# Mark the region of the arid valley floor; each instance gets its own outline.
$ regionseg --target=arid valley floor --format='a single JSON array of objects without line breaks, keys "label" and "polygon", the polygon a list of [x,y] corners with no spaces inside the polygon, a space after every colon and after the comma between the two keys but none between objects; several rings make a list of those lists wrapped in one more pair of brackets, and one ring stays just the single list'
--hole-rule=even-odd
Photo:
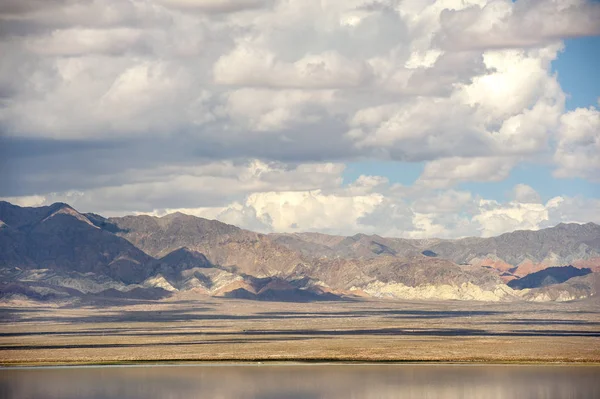
[{"label": "arid valley floor", "polygon": [[0,306],[0,364],[6,365],[98,364],[102,363],[212,361],[418,361],[465,362],[567,362],[600,363],[600,308],[596,299],[563,303],[493,303],[457,301],[427,302],[379,300],[297,303],[267,302],[229,299],[188,297],[180,295],[171,299],[157,302],[111,300],[105,303],[62,306],[12,302]]}]

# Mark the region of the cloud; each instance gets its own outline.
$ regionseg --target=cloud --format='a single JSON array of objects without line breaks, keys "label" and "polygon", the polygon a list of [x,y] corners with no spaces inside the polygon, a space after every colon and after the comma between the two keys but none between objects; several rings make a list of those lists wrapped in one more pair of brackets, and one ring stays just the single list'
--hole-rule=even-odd
[{"label": "cloud", "polygon": [[526,47],[533,46],[563,38],[595,35],[600,34],[600,27],[597,22],[600,18],[600,4],[591,1],[579,0],[560,0],[548,1],[522,0],[515,2],[502,0],[498,1],[481,1],[472,3],[480,3],[461,9],[444,9],[440,15],[441,28],[435,39],[442,47],[456,49]]},{"label": "cloud", "polygon": [[541,203],[541,198],[539,194],[531,187],[525,184],[518,184],[513,187],[512,193],[512,197],[514,201],[521,203]]},{"label": "cloud", "polygon": [[600,181],[600,111],[594,107],[588,108],[579,108],[562,115],[557,137],[558,141],[554,159],[558,167],[553,174],[557,177],[562,178],[576,177],[585,178],[594,181]]},{"label": "cloud", "polygon": [[138,212],[150,212],[157,209],[186,209],[202,207],[213,207],[230,202],[254,192],[268,192],[275,189],[304,191],[338,187],[342,183],[341,174],[344,169],[344,165],[331,163],[321,164],[288,165],[254,161],[236,163],[229,161],[209,162],[198,165],[172,165],[139,170],[134,169],[126,171],[119,181],[106,181],[101,186],[40,196],[11,198],[16,201],[27,201],[31,198],[39,199],[43,197],[45,203],[60,201],[67,202],[85,212],[103,212],[107,214],[118,214]]},{"label": "cloud", "polygon": [[[48,137],[55,139],[74,139],[83,138],[91,140],[106,139],[114,137],[164,135],[176,130],[210,121],[213,117],[208,102],[211,94],[205,90],[185,91],[194,80],[186,69],[175,63],[159,61],[141,61],[131,58],[124,59],[116,66],[109,58],[101,57],[62,58],[55,61],[52,69],[36,72],[30,78],[31,84],[37,86],[29,96],[0,111],[0,115],[9,122],[4,127],[14,134],[19,131],[19,136]],[[47,94],[33,95],[44,90]]]},{"label": "cloud", "polygon": [[455,238],[469,236],[492,236],[519,229],[538,229],[555,225],[561,222],[600,222],[600,200],[580,197],[557,196],[543,204],[534,190],[522,183],[514,187],[514,196],[506,202],[483,198],[468,191],[407,187],[399,187],[378,176],[362,176],[347,186],[342,184],[343,165],[304,164],[291,168],[280,165],[269,165],[257,161],[247,164],[218,163],[182,170],[167,168],[156,172],[156,177],[140,176],[137,183],[86,190],[3,199],[26,206],[37,206],[58,201],[68,202],[81,211],[94,211],[108,216],[140,213],[160,216],[177,211],[218,220],[256,231],[267,232],[290,232],[311,231],[348,235],[363,233],[394,237],[417,238]]},{"label": "cloud", "polygon": [[560,46],[553,45],[540,49],[524,51],[490,51],[483,54],[484,70],[464,83],[454,83],[454,90],[448,96],[422,96],[398,102],[359,109],[349,120],[350,128],[346,136],[359,148],[383,151],[394,159],[416,161],[458,156],[465,157],[509,155],[538,153],[548,147],[548,138],[557,125],[564,105],[564,95],[554,76],[550,74],[550,61],[555,58]]},{"label": "cloud", "polygon": [[495,201],[489,201],[482,200],[480,203],[481,212],[472,219],[480,225],[481,235],[486,237],[498,235],[505,232],[524,229],[531,230],[537,230],[542,223],[549,220],[547,205],[531,203],[523,203],[513,202],[506,204],[501,204]]},{"label": "cloud", "polygon": [[471,181],[482,182],[488,181],[495,182],[506,179],[509,175],[516,162],[515,158],[493,157],[485,157],[466,158],[452,157],[428,162],[417,182],[428,187],[439,188],[449,187],[459,182]]},{"label": "cloud", "polygon": [[381,201],[381,196],[376,194],[361,196],[350,196],[326,195],[320,189],[313,192],[274,192],[255,194],[250,195],[246,201],[246,205],[256,210],[258,217],[267,220],[271,220],[271,225],[274,231],[327,231],[332,228],[336,231],[358,231],[357,219],[372,211]]},{"label": "cloud", "polygon": [[221,109],[222,115],[238,126],[257,132],[278,132],[300,124],[315,124],[329,116],[325,106],[333,104],[336,100],[334,91],[330,90],[309,91],[305,90],[270,90],[245,88],[226,93],[226,102]]},{"label": "cloud", "polygon": [[[562,50],[564,37],[597,34],[598,4],[579,0],[527,1],[481,0],[455,1],[287,0],[155,0],[49,1],[2,1],[0,20],[0,195],[25,203],[65,200],[84,210],[115,214],[183,209],[266,231],[310,229],[344,232],[365,231],[412,237],[488,234],[517,226],[541,226],[564,218],[585,219],[573,209],[593,200],[565,197],[552,208],[524,185],[516,186],[509,203],[480,202],[480,196],[456,188],[462,182],[500,182],[521,162],[556,162],[555,177],[598,180],[598,111],[594,107],[565,112],[565,95],[551,66]],[[400,186],[380,176],[364,176],[342,185],[344,163],[364,160],[424,162],[424,169],[415,186]]]},{"label": "cloud", "polygon": [[75,28],[54,31],[49,35],[33,38],[26,43],[27,48],[34,53],[42,55],[63,56],[74,56],[90,54],[104,54],[117,56],[123,54],[130,53],[142,50],[145,45],[142,40],[142,32],[138,30],[129,28],[120,28],[104,30],[96,29],[82,29]]},{"label": "cloud", "polygon": [[370,72],[368,66],[359,61],[346,58],[334,51],[330,51],[318,54],[308,54],[293,63],[279,60],[274,54],[267,50],[254,48],[242,44],[228,54],[221,57],[214,66],[214,76],[216,83],[227,85],[233,85],[255,87],[308,88],[321,89],[355,87],[363,84],[370,79]]},{"label": "cloud", "polygon": [[31,195],[33,196],[10,197],[0,197],[0,200],[9,202],[15,205],[23,207],[36,207],[40,206],[45,205],[48,199],[48,195],[42,196],[44,195]]},{"label": "cloud", "polygon": [[272,0],[157,0],[157,2],[166,6],[185,11],[199,11],[214,14],[230,13],[261,8],[271,5],[274,1]]},{"label": "cloud", "polygon": [[539,229],[556,225],[561,222],[573,223],[600,222],[600,200],[571,197],[554,197],[544,204],[537,200],[535,192],[518,185],[515,189],[521,196],[506,202],[482,198],[466,191],[444,190],[419,191],[418,196],[397,196],[388,184],[372,184],[373,189],[356,192],[350,187],[335,190],[287,191],[252,193],[241,200],[222,207],[191,209],[172,209],[153,212],[159,216],[168,212],[181,211],[204,217],[212,218],[262,232],[290,232],[313,231],[334,234],[350,235],[358,233],[377,234],[390,237],[419,238],[456,238],[470,236],[493,236],[520,229]]},{"label": "cloud", "polygon": [[68,0],[4,0],[0,5],[0,15],[7,17],[17,17],[24,14],[30,13],[34,11],[38,11],[45,8],[53,8],[58,7],[66,3]]}]

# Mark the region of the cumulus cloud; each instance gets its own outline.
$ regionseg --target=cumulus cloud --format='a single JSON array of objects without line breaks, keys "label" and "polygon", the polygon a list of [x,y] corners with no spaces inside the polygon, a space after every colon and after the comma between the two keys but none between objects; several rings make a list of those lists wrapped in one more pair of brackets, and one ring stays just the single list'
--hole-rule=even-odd
[{"label": "cumulus cloud", "polygon": [[134,53],[143,50],[144,45],[142,31],[129,28],[120,28],[104,30],[94,29],[80,29],[74,28],[55,31],[48,35],[31,38],[26,44],[27,48],[31,51],[36,54],[48,56],[73,56],[95,54],[103,54],[116,56],[127,53]]},{"label": "cumulus cloud", "polygon": [[521,203],[541,203],[541,197],[533,188],[528,185],[524,184],[517,184],[512,191],[512,197],[514,201]]},{"label": "cumulus cloud", "polygon": [[[563,197],[551,206],[524,185],[516,186],[508,203],[490,202],[455,187],[462,182],[497,182],[507,178],[518,162],[554,159],[557,177],[596,180],[600,169],[598,162],[598,111],[595,107],[564,112],[565,96],[550,65],[563,48],[563,38],[598,34],[598,3],[580,0],[464,0],[373,1],[369,0],[122,0],[70,1],[8,0],[0,4],[0,135],[0,195],[29,205],[63,199],[84,210],[121,214],[128,212],[164,212],[178,208],[264,231],[324,230],[342,232],[366,231],[413,237],[491,234],[510,228],[534,228],[566,217],[585,221],[571,209],[593,200]],[[363,176],[343,186],[344,162],[366,160],[424,162],[423,172],[413,187],[392,184],[381,176]]]},{"label": "cumulus cloud", "polygon": [[260,8],[265,7],[273,3],[273,0],[157,0],[160,4],[177,9],[187,11],[191,10],[217,14],[224,13],[229,13]]},{"label": "cumulus cloud", "polygon": [[359,233],[376,234],[392,237],[419,238],[453,238],[469,236],[492,236],[519,229],[538,229],[553,226],[561,222],[600,222],[600,200],[577,197],[557,196],[543,203],[531,187],[521,184],[514,187],[512,198],[505,202],[484,198],[471,192],[446,189],[397,190],[397,186],[379,176],[361,176],[349,185],[342,185],[341,177],[343,165],[300,165],[291,169],[276,165],[269,165],[257,161],[246,165],[220,164],[207,165],[204,169],[192,168],[186,171],[162,170],[160,179],[155,178],[124,186],[2,199],[25,206],[37,206],[59,201],[68,202],[82,211],[94,211],[109,216],[139,213],[161,216],[174,212],[181,212],[233,224],[255,231],[266,232],[291,232],[312,231],[348,235]]},{"label": "cumulus cloud", "polygon": [[214,66],[214,76],[217,83],[228,85],[258,86],[290,88],[333,88],[356,87],[366,82],[369,78],[370,71],[366,65],[360,61],[347,59],[338,53],[333,51],[317,54],[308,54],[291,64],[277,59],[275,55],[267,50],[247,47],[243,44],[230,53],[221,57]]},{"label": "cumulus cloud", "polygon": [[32,12],[41,10],[45,8],[51,8],[58,7],[65,4],[68,0],[4,0],[0,5],[0,14],[6,18],[11,17],[15,17]]},{"label": "cumulus cloud", "polygon": [[422,174],[419,178],[418,183],[435,188],[442,188],[452,186],[458,182],[473,181],[500,181],[506,179],[516,162],[514,158],[494,157],[485,157],[465,158],[453,157],[432,161],[426,164]]},{"label": "cumulus cloud", "polygon": [[600,181],[600,111],[594,107],[588,108],[579,108],[562,115],[561,120],[560,127],[558,131],[558,143],[554,156],[554,160],[558,167],[555,171],[555,176],[560,178],[577,177],[586,178],[595,181]]},{"label": "cumulus cloud", "polygon": [[541,43],[563,38],[600,34],[600,27],[597,22],[600,18],[600,4],[583,0],[555,0],[551,1],[523,0],[512,2],[508,0],[498,1],[473,1],[471,6],[460,9],[445,9],[440,15],[441,28],[437,35],[436,39],[442,46],[457,49],[490,48],[522,47],[535,46]]},{"label": "cumulus cloud", "polygon": [[0,197],[0,200],[9,202],[15,205],[23,207],[36,207],[44,205],[48,202],[50,195],[33,195],[31,196],[9,197]]},{"label": "cumulus cloud", "polygon": [[479,223],[482,236],[491,236],[498,235],[504,232],[516,230],[537,230],[541,224],[549,220],[547,205],[531,203],[522,203],[514,202],[506,204],[501,204],[495,201],[485,200],[480,201],[480,213],[474,216],[473,220]]},{"label": "cumulus cloud", "polygon": [[345,165],[328,163],[324,164],[303,164],[293,166],[254,160],[249,162],[236,163],[229,161],[211,162],[199,165],[178,165],[158,167],[153,169],[133,170],[126,171],[121,182],[106,183],[99,187],[38,196],[10,197],[16,203],[29,203],[34,199],[40,204],[58,201],[67,202],[85,212],[95,211],[110,214],[119,214],[137,212],[148,212],[158,209],[172,209],[206,207],[214,207],[220,204],[224,204],[253,192],[267,192],[275,189],[284,190],[312,190],[334,188],[342,183],[341,175]]},{"label": "cumulus cloud", "polygon": [[322,106],[334,103],[336,100],[334,91],[330,90],[309,91],[305,90],[270,90],[245,88],[226,93],[226,104],[221,109],[223,116],[239,126],[259,132],[278,132],[295,126],[299,124],[312,123],[317,123],[328,116],[329,112]]},{"label": "cumulus cloud", "polygon": [[564,105],[564,95],[554,76],[549,71],[550,61],[555,58],[561,46],[552,45],[539,50],[519,50],[489,51],[483,54],[483,72],[473,77],[469,82],[459,83],[454,79],[454,89],[448,96],[422,96],[398,102],[360,109],[350,119],[347,137],[355,142],[358,148],[385,150],[393,158],[405,160],[425,160],[445,157],[482,155],[489,156],[536,153],[547,147],[549,135],[556,127]]}]

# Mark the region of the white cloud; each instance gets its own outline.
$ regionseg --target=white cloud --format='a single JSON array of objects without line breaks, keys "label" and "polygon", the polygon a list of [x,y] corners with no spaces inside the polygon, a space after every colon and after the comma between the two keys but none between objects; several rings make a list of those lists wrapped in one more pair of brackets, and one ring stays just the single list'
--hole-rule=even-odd
[{"label": "white cloud", "polygon": [[[533,230],[553,226],[561,222],[570,223],[584,223],[591,222],[600,223],[600,201],[596,199],[575,198],[558,196],[550,199],[544,205],[535,198],[522,198],[523,202],[516,200],[504,204],[491,200],[480,200],[480,212],[472,219],[480,225],[479,230],[483,236],[492,236],[520,229]],[[537,195],[534,191],[520,187],[516,187],[517,191],[526,191],[530,195]]]},{"label": "white cloud", "polygon": [[36,207],[41,206],[45,204],[48,197],[47,195],[34,195],[30,196],[10,197],[0,197],[0,201],[6,201],[18,206],[25,207]]},{"label": "white cloud", "polygon": [[216,162],[197,165],[169,166],[160,167],[150,170],[128,170],[122,178],[127,182],[115,185],[105,185],[97,188],[13,199],[22,203],[28,203],[35,198],[37,204],[47,204],[58,201],[67,202],[83,212],[97,212],[111,215],[169,209],[190,209],[202,207],[214,207],[220,204],[226,205],[233,199],[243,197],[249,193],[269,192],[275,189],[304,191],[339,187],[342,181],[341,174],[344,169],[343,165],[330,163],[320,164],[285,165],[254,160],[249,162],[237,164],[230,161]]},{"label": "white cloud", "polygon": [[211,164],[199,169],[157,171],[159,179],[116,187],[6,199],[24,206],[35,206],[61,201],[74,205],[79,211],[94,211],[108,216],[141,213],[160,216],[177,211],[202,217],[216,219],[248,229],[263,232],[293,232],[310,231],[348,235],[363,233],[394,237],[417,238],[453,238],[469,236],[492,236],[519,229],[538,229],[555,225],[561,222],[600,222],[600,200],[566,196],[552,198],[544,204],[532,188],[523,184],[515,186],[512,199],[507,202],[485,199],[466,191],[425,189],[399,191],[384,178],[377,176],[362,176],[350,185],[343,186],[341,180],[342,166],[330,164],[301,165],[292,168],[255,162],[247,165]]},{"label": "white cloud", "polygon": [[497,157],[486,157],[464,158],[453,157],[432,161],[426,164],[422,174],[418,179],[418,183],[429,187],[438,188],[442,188],[451,186],[459,182],[472,181],[482,182],[487,181],[500,181],[506,179],[516,162],[515,158]]},{"label": "white cloud", "polygon": [[[488,1],[395,2],[298,0],[282,2],[251,0],[169,0],[141,2],[107,0],[105,5],[95,2],[86,6],[65,1],[35,13],[34,7],[20,7],[24,13],[13,29],[23,29],[22,34],[3,41],[10,53],[28,57],[28,69],[11,67],[7,72],[22,74],[24,85],[8,82],[11,98],[0,112],[1,123],[9,135],[61,139],[174,136],[184,132],[201,140],[209,137],[225,148],[234,137],[268,131],[276,134],[305,128],[307,124],[336,140],[355,145],[351,152],[407,160],[427,160],[455,156],[479,156],[542,151],[547,145],[547,133],[557,125],[565,98],[550,69],[550,61],[555,58],[561,44],[542,41],[532,48],[498,50],[485,47],[467,52],[441,48],[431,38],[448,28],[439,17],[463,12],[470,15]],[[494,14],[527,15],[534,6],[498,1],[483,9]],[[178,11],[189,8],[205,12],[231,12],[226,19]],[[313,153],[321,150],[320,143],[309,134],[301,147]],[[566,9],[555,3],[542,8],[548,16]],[[571,22],[586,15],[576,12],[560,17]],[[339,136],[344,124],[350,133],[345,137]],[[253,9],[250,14],[235,11]],[[576,5],[578,11],[588,6]]]},{"label": "white cloud", "polygon": [[271,221],[271,225],[274,231],[325,231],[334,227],[336,231],[358,230],[357,219],[374,210],[382,199],[380,195],[374,194],[363,196],[354,196],[346,197],[334,195],[326,195],[319,190],[312,192],[275,192],[255,194],[251,194],[246,201],[246,205],[255,209],[258,218]]},{"label": "white cloud", "polygon": [[[506,179],[514,167],[524,160],[536,162],[554,156],[557,177],[597,180],[600,173],[598,111],[595,107],[564,113],[565,96],[550,65],[563,48],[562,38],[598,33],[599,4],[580,0],[519,1],[497,0],[287,0],[136,0],[68,1],[9,0],[0,4],[0,129],[7,146],[0,158],[11,175],[1,194],[28,205],[64,199],[81,209],[115,214],[183,209],[265,231],[328,230],[347,233],[362,231],[414,237],[490,234],[512,228],[534,227],[568,219],[587,221],[575,207],[595,206],[590,199],[561,197],[560,202],[542,204],[537,194],[524,185],[517,186],[509,203],[481,202],[477,194],[459,191],[454,187],[461,182],[497,182]],[[392,185],[381,176],[362,176],[350,185],[342,186],[343,163],[360,160],[425,162],[425,167],[415,186]]]},{"label": "white cloud", "polygon": [[323,107],[336,102],[334,91],[329,90],[317,91],[295,90],[270,90],[245,88],[226,93],[226,103],[222,109],[223,115],[240,126],[254,131],[279,132],[298,124],[309,123],[314,124],[320,122],[327,114]]},{"label": "white cloud", "polygon": [[480,214],[476,215],[474,219],[480,226],[482,236],[491,236],[498,235],[504,232],[523,229],[534,230],[538,229],[541,224],[549,219],[547,207],[542,204],[526,203],[511,203],[502,205],[494,201],[482,201],[480,204],[481,210]]},{"label": "white cloud", "polygon": [[413,202],[412,209],[422,214],[433,214],[437,213],[446,214],[451,214],[454,212],[462,212],[472,204],[474,200],[472,194],[466,191],[446,190],[418,198]]},{"label": "white cloud", "polygon": [[548,201],[547,205],[549,212],[549,220],[543,227],[551,226],[559,222],[568,223],[582,223],[593,222],[600,225],[600,199],[596,198],[586,198],[581,196],[575,197],[562,197],[558,196]]},{"label": "white cloud", "polygon": [[554,159],[558,167],[554,174],[557,177],[562,178],[577,177],[586,178],[595,181],[600,181],[600,111],[594,107],[588,108],[579,108],[564,114],[561,118],[561,123],[558,132],[558,141]]},{"label": "white cloud", "polygon": [[444,48],[460,49],[522,47],[535,46],[541,43],[567,37],[573,37],[600,34],[600,26],[597,22],[600,18],[600,5],[591,1],[581,0],[522,0],[515,2],[508,0],[498,0],[494,1],[479,1],[477,5],[456,10],[448,9],[443,11],[440,15],[441,28],[436,38]]},{"label": "white cloud", "polygon": [[48,35],[34,37],[26,42],[27,48],[37,54],[48,56],[73,56],[95,54],[117,55],[134,52],[144,46],[142,31],[130,28],[102,29],[87,29],[72,28],[53,31]]},{"label": "white cloud", "polygon": [[260,8],[267,6],[273,3],[273,0],[157,0],[158,3],[170,7],[184,11],[198,11],[217,14],[222,13],[229,13]]},{"label": "white cloud", "polygon": [[241,43],[236,49],[220,58],[214,66],[214,79],[218,84],[256,87],[305,88],[321,89],[355,87],[367,82],[370,77],[370,72],[367,66],[361,61],[349,59],[334,51],[330,51],[317,54],[308,54],[294,62],[286,62],[279,59],[269,50],[253,47],[247,43]]},{"label": "white cloud", "polygon": [[[348,235],[359,233],[376,234],[392,237],[419,238],[455,238],[469,236],[493,236],[520,229],[535,230],[556,225],[561,222],[586,223],[590,221],[600,223],[600,200],[557,196],[544,204],[528,198],[515,199],[508,202],[500,202],[473,196],[470,192],[444,191],[419,192],[419,198],[401,198],[377,184],[377,189],[357,193],[348,188],[329,193],[320,190],[308,191],[252,193],[243,200],[224,207],[191,209],[171,209],[167,212],[178,211],[216,219],[263,232],[289,232],[312,231]],[[164,210],[154,214],[165,214]]]},{"label": "white cloud", "polygon": [[525,184],[516,184],[512,191],[512,197],[514,201],[521,203],[541,203],[541,198],[539,194],[531,187]]},{"label": "white cloud", "polygon": [[[392,157],[407,160],[425,160],[447,157],[465,157],[539,153],[547,148],[549,135],[556,129],[564,104],[564,94],[550,70],[550,61],[556,57],[560,45],[550,45],[541,49],[490,51],[483,53],[483,70],[474,63],[472,71],[475,75],[461,83],[459,77],[453,75],[450,81],[454,82],[452,91],[447,96],[423,96],[403,101],[359,109],[349,120],[350,128],[347,135],[359,149],[375,149],[389,153]],[[456,74],[460,67],[451,63],[450,70]],[[443,80],[437,83],[438,88],[443,84]]]}]

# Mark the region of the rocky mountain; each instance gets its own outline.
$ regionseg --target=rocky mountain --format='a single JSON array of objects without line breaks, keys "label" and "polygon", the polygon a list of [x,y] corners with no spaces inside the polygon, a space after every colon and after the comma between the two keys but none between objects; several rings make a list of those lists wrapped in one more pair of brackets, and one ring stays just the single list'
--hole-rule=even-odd
[{"label": "rocky mountain", "polygon": [[410,257],[422,254],[421,240],[411,240],[392,238],[386,238],[376,235],[372,235],[358,234],[350,237],[338,236],[331,236],[323,234],[313,233],[296,233],[294,234],[271,234],[270,236],[274,241],[291,249],[313,257],[370,258],[381,256],[387,256]]},{"label": "rocky mountain", "polygon": [[232,267],[241,272],[259,277],[265,277],[287,273],[303,260],[301,255],[297,252],[280,245],[268,236],[241,229],[237,227],[212,220],[208,220],[179,213],[174,213],[161,218],[146,216],[131,216],[107,219],[104,223],[114,230],[116,235],[126,239],[149,255],[156,257],[163,256],[173,251],[184,247],[203,254],[214,264]]},{"label": "rocky mountain", "polygon": [[272,234],[273,239],[282,245],[305,254],[321,257],[370,258],[381,256],[412,257],[420,255],[445,259],[461,265],[469,265],[485,267],[496,270],[505,282],[549,267],[569,264],[579,268],[583,267],[590,268],[595,271],[600,271],[600,227],[592,222],[584,225],[574,224],[560,224],[555,227],[534,231],[517,231],[490,238],[468,238],[453,240],[434,239],[424,240],[414,240],[394,238],[386,238],[375,235],[369,236],[361,234],[350,237],[331,236],[308,234]]},{"label": "rocky mountain", "polygon": [[523,300],[540,302],[551,301],[569,301],[583,299],[592,300],[596,302],[600,301],[599,297],[600,291],[600,273],[593,273],[586,275],[572,278],[561,284],[550,285],[534,289],[523,289],[522,296]]},{"label": "rocky mountain", "polygon": [[495,301],[506,300],[515,297],[513,290],[506,286],[496,273],[485,268],[457,265],[450,261],[432,258],[421,255],[409,258],[401,258],[390,256],[383,256],[367,259],[322,259],[312,262],[310,270],[298,270],[297,275],[310,275],[337,292],[346,292],[376,297],[383,297],[407,299],[447,299],[470,300],[490,300]]},{"label": "rocky mountain", "polygon": [[0,266],[9,267],[48,269],[86,273],[90,272],[107,276],[126,283],[139,283],[149,276],[149,271],[144,267],[153,259],[127,241],[94,225],[89,219],[66,204],[58,203],[50,206],[37,208],[22,208],[0,201],[0,219],[5,223],[0,232]]},{"label": "rocky mountain", "polygon": [[577,266],[583,261],[590,261],[595,264],[594,269],[600,272],[600,226],[593,223],[582,225],[561,223],[555,227],[534,231],[517,231],[490,238],[470,238],[439,243],[428,248],[439,256],[460,263],[466,263],[483,266],[488,265],[496,269],[509,272],[516,276],[521,277],[536,271],[542,270],[548,267],[569,264]]},{"label": "rocky mountain", "polygon": [[[412,240],[360,234],[349,237],[312,233],[290,234],[260,234],[216,221],[177,213],[162,217],[134,216],[107,218],[94,214],[81,214],[67,204],[55,204],[46,207],[24,208],[0,201],[0,297],[26,296],[39,300],[56,300],[68,298],[162,298],[186,290],[194,294],[263,300],[294,301],[330,300],[345,297],[385,297],[411,299],[449,299],[499,301],[548,298],[552,300],[596,294],[593,288],[583,289],[581,285],[562,287],[573,295],[551,294],[538,288],[518,290],[504,283],[567,259],[572,265],[600,270],[600,226],[570,224],[533,232],[520,231],[490,238]],[[582,273],[569,269],[572,276]],[[555,277],[555,282],[560,283],[565,279]]]}]

